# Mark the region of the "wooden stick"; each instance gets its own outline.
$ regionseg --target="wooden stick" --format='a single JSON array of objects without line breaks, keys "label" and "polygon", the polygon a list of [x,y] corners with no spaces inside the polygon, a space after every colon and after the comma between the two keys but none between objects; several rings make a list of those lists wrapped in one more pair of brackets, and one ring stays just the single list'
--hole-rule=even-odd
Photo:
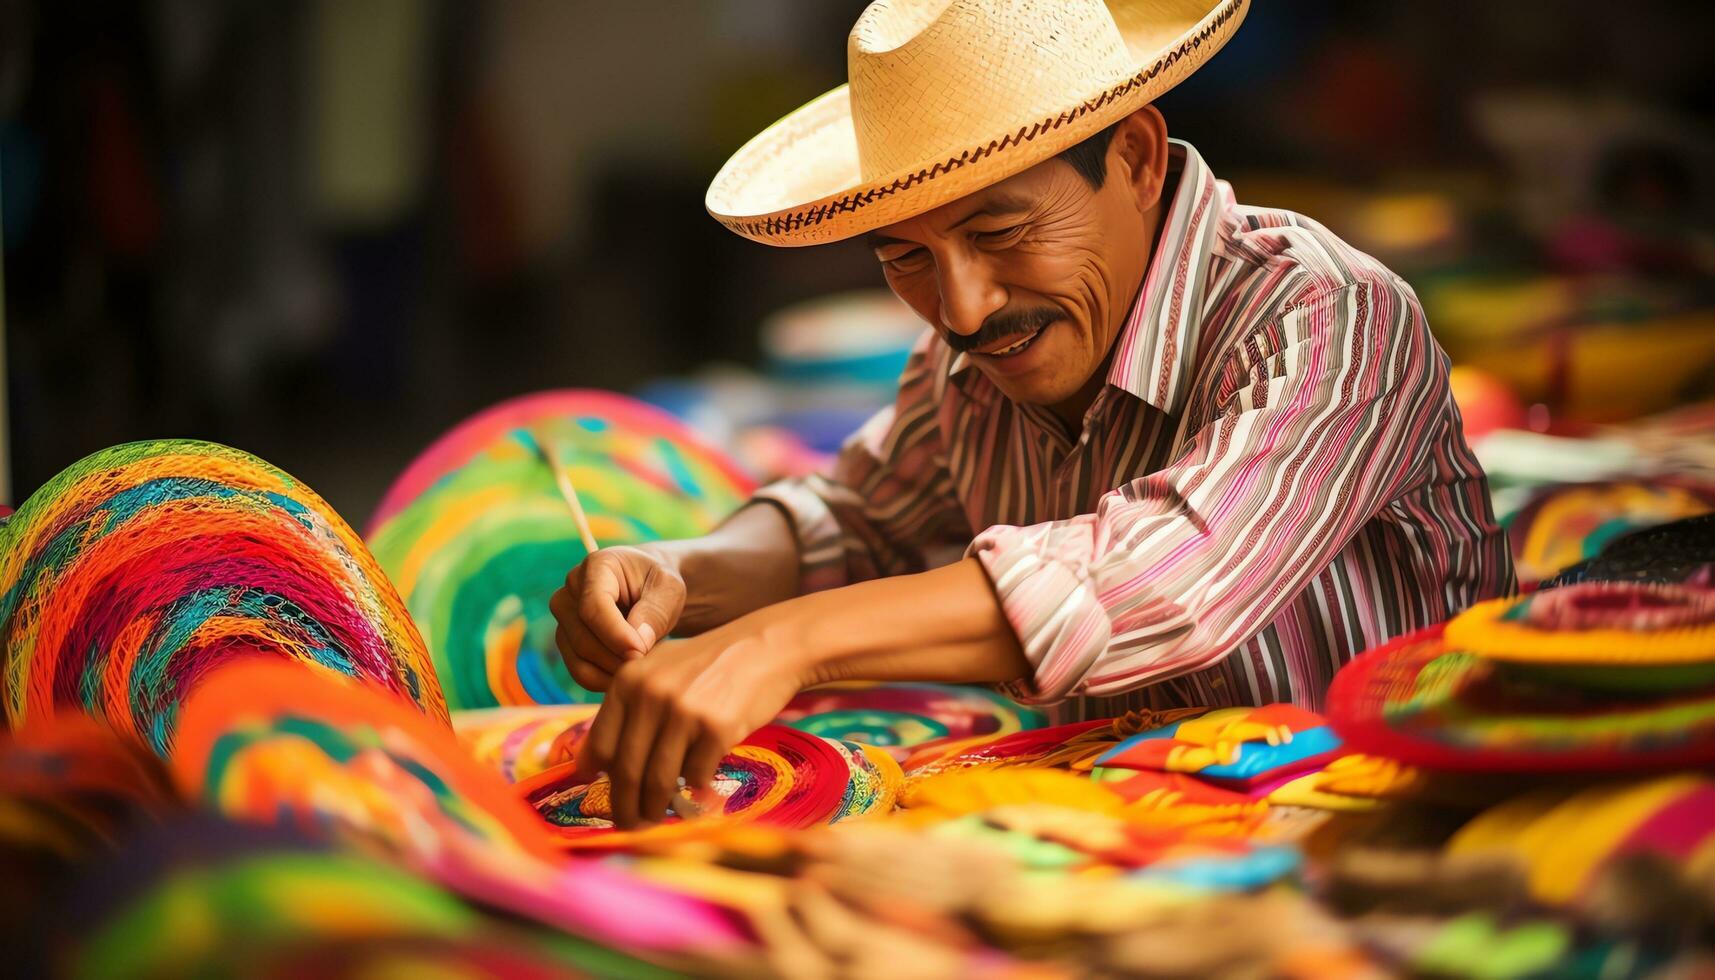
[{"label": "wooden stick", "polygon": [[542,425],[531,427],[531,434],[554,477],[560,493],[571,509],[573,518],[587,553],[592,554],[600,548],[590,529],[587,517],[568,471],[560,459],[551,441],[547,436]]}]

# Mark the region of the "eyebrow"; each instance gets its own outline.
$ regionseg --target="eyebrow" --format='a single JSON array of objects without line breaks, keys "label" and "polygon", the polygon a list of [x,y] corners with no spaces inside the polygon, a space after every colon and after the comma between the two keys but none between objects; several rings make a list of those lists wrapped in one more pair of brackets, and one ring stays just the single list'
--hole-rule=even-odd
[{"label": "eyebrow", "polygon": [[[1017,194],[1006,194],[996,194],[982,206],[951,225],[948,230],[954,230],[979,217],[1018,214],[1029,210],[1035,204],[1031,199]],[[885,235],[878,232],[871,232],[863,238],[866,246],[873,250],[892,245],[917,245],[918,243]]]}]

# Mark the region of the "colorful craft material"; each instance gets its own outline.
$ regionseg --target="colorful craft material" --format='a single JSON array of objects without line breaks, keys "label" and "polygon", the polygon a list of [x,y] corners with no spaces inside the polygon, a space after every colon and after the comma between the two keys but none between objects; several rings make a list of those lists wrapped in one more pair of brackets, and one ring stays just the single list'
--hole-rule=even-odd
[{"label": "colorful craft material", "polygon": [[1446,853],[1453,857],[1493,856],[1523,865],[1532,896],[1545,903],[1560,906],[1584,895],[1605,867],[1625,857],[1645,853],[1659,855],[1672,864],[1708,872],[1715,869],[1715,782],[1705,775],[1690,773],[1574,789],[1556,788],[1523,794],[1479,814],[1449,841]]},{"label": "colorful craft material", "polygon": [[[869,773],[880,761],[864,752],[862,762],[829,740],[783,726],[769,724],[737,745],[718,766],[712,789],[725,803],[718,815],[735,821],[752,821],[782,827],[810,827],[854,814],[849,799],[859,792],[851,789],[854,768],[861,768],[863,784],[881,783],[873,793],[866,789],[861,792],[877,803],[885,799],[890,773]],[[579,780],[574,763],[567,763],[547,770],[519,784],[518,792],[567,843],[597,836],[587,842],[600,848],[630,841],[626,836],[603,841],[600,835],[613,827],[609,785],[605,776],[588,783]]]},{"label": "colorful craft material", "polygon": [[1567,568],[1545,585],[1562,585],[1585,581],[1620,581],[1715,584],[1715,514],[1706,514],[1631,532],[1611,542],[1596,557]]},{"label": "colorful craft material", "polygon": [[993,768],[1025,765],[1043,767],[1062,765],[1075,769],[1089,769],[1095,759],[1129,736],[1204,713],[1204,708],[1187,708],[1160,711],[1142,710],[1129,712],[1120,718],[1085,721],[998,736],[951,739],[925,744],[910,752],[902,764],[909,784],[945,771],[974,768]]},{"label": "colorful craft material", "polygon": [[910,783],[901,801],[902,806],[913,809],[931,809],[947,815],[975,813],[1010,804],[1035,803],[1050,804],[1070,810],[1117,816],[1124,806],[1123,800],[1103,785],[1083,776],[1057,769],[1010,767],[957,770],[945,772]]},{"label": "colorful craft material", "polygon": [[543,827],[497,775],[478,766],[450,732],[374,690],[267,660],[234,663],[208,677],[185,704],[180,741],[171,757],[174,776],[183,792],[238,820],[294,826],[304,833],[368,841],[431,865],[443,852],[532,854],[548,859],[556,854]]},{"label": "colorful craft material", "polygon": [[1715,695],[1706,690],[1671,691],[1652,699],[1604,697],[1578,688],[1545,684],[1537,675],[1447,644],[1438,626],[1396,639],[1353,660],[1336,675],[1329,692],[1328,718],[1351,750],[1434,769],[1465,771],[1653,771],[1715,763]]},{"label": "colorful craft material", "polygon": [[978,687],[929,684],[857,684],[820,688],[799,693],[777,717],[776,721],[823,737],[847,740],[897,750],[896,759],[908,749],[935,740],[1004,735],[1041,727],[1045,719],[1040,712],[1024,707],[991,690]]},{"label": "colorful craft material", "polygon": [[515,783],[573,758],[569,745],[592,725],[599,704],[573,705],[517,706],[455,711],[452,718],[453,727],[461,743],[479,763],[498,772],[506,781]]},{"label": "colorful craft material", "polygon": [[1681,689],[1715,681],[1715,588],[1670,584],[1586,582],[1478,604],[1447,623],[1445,641],[1449,646],[1476,651],[1486,658],[1543,671],[1562,682],[1628,689]]},{"label": "colorful craft material", "polygon": [[[320,849],[276,832],[202,819],[175,822],[130,844],[110,865],[93,869],[82,884],[84,920],[77,923],[70,975],[93,977],[225,976],[273,977],[363,975],[354,964],[401,966],[407,951],[444,953],[435,976],[471,963],[505,963],[504,971],[483,976],[668,976],[667,970],[571,936],[487,916],[436,885],[368,856]],[[514,972],[514,966],[530,966],[535,972]]]},{"label": "colorful craft material", "polygon": [[554,391],[516,398],[471,417],[430,446],[391,487],[371,524],[369,543],[398,588],[428,645],[452,709],[598,700],[572,682],[557,651],[548,599],[588,553],[550,457],[569,475],[594,537],[606,547],[703,534],[744,502],[753,486],[732,464],[664,413],[620,396],[588,391]]},{"label": "colorful craft material", "polygon": [[247,453],[195,440],[132,443],[97,452],[62,471],[28,499],[0,531],[0,648],[4,657],[4,715],[14,728],[70,709],[101,716],[119,733],[139,738],[164,755],[171,744],[179,706],[205,672],[227,659],[259,656],[301,663],[325,674],[355,676],[410,703],[441,725],[447,716],[434,669],[405,607],[357,535],[321,499],[286,474]]},{"label": "colorful craft material", "polygon": [[1320,766],[1334,758],[1342,747],[1339,739],[1318,715],[1287,703],[1254,708],[1225,708],[1134,735],[1096,759],[1096,766],[1192,773],[1201,778],[1232,786],[1252,787]]},{"label": "colorful craft material", "polygon": [[466,897],[630,951],[719,948],[743,942],[726,911],[666,893],[617,870],[565,864],[548,828],[499,776],[474,762],[451,733],[375,691],[266,660],[231,665],[208,679],[185,705],[182,736],[172,759],[175,778],[185,793],[238,820],[292,827],[304,833],[391,854]]},{"label": "colorful craft material", "polygon": [[1550,486],[1536,492],[1524,506],[1505,519],[1519,580],[1526,583],[1552,577],[1567,567],[1596,556],[1611,541],[1634,530],[1715,511],[1715,488],[1691,482],[1663,480],[1619,480],[1604,482]]}]

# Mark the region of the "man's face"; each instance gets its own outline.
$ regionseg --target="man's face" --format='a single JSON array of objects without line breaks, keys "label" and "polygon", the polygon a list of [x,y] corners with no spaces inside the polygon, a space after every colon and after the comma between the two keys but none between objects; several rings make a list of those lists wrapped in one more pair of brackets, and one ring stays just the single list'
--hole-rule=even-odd
[{"label": "man's face", "polygon": [[1068,402],[1099,378],[1147,264],[1150,248],[1145,221],[1120,168],[1110,161],[1108,178],[1098,191],[1065,161],[1056,158],[931,212],[880,229],[867,238],[892,289],[956,350],[964,353],[1010,400],[1053,407]]}]

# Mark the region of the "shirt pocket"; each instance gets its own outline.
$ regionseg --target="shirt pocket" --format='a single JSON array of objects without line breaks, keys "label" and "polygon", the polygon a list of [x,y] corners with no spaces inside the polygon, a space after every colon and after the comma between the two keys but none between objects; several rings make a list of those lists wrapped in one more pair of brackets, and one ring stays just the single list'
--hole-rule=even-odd
[{"label": "shirt pocket", "polygon": [[1234,350],[1221,372],[1215,402],[1223,414],[1233,414],[1265,408],[1276,403],[1287,383],[1293,348],[1277,330],[1264,330],[1250,336]]}]

